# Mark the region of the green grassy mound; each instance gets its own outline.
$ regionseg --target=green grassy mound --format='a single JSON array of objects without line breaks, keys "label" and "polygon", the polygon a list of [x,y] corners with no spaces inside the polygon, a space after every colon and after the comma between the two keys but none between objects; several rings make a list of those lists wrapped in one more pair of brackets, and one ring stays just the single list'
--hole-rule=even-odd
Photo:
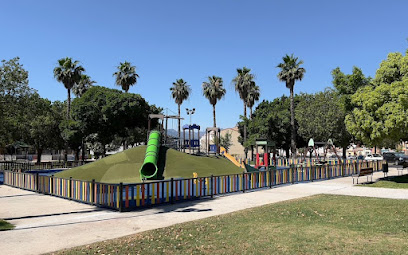
[{"label": "green grassy mound", "polygon": [[[75,179],[91,181],[93,179],[98,182],[111,183],[130,183],[141,182],[139,174],[139,170],[143,164],[146,146],[139,146],[107,157],[91,163],[55,174],[56,177],[67,178],[71,177]],[[220,157],[194,156],[171,149],[165,147],[161,147],[159,156],[158,167],[158,175],[164,179],[177,178],[189,178],[193,177],[193,172],[195,172],[200,176],[220,175],[227,174],[242,173],[243,169],[237,167],[227,159]]]}]

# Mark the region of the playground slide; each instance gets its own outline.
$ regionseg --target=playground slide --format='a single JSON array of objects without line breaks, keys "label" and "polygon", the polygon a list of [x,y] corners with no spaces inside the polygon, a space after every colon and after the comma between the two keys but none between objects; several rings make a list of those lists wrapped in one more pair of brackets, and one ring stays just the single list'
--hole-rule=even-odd
[{"label": "playground slide", "polygon": [[221,146],[220,148],[220,152],[222,156],[223,155],[234,164],[237,166],[245,169],[245,167],[244,163],[240,163],[231,155],[227,153],[225,148]]},{"label": "playground slide", "polygon": [[141,179],[146,179],[155,178],[157,175],[158,168],[157,167],[158,155],[159,157],[160,141],[161,133],[158,131],[151,131],[149,135],[144,162],[140,170],[139,169]]}]

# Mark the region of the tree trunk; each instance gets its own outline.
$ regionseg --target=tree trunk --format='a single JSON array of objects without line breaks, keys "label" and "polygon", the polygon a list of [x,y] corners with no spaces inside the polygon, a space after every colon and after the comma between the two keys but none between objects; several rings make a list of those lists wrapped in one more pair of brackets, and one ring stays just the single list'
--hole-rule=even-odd
[{"label": "tree trunk", "polygon": [[42,153],[43,150],[39,148],[38,150],[37,148],[37,163],[40,164],[41,163],[41,159]]},{"label": "tree trunk", "polygon": [[79,152],[80,152],[78,148],[76,148],[75,151],[75,161],[79,161]]},{"label": "tree trunk", "polygon": [[216,127],[216,111],[215,104],[213,104],[213,119],[214,127]]},{"label": "tree trunk", "polygon": [[290,103],[291,121],[291,145],[292,157],[295,158],[296,158],[296,134],[295,125],[294,106],[294,85],[290,86]]},{"label": "tree trunk", "polygon": [[67,108],[67,120],[71,119],[70,118],[70,115],[71,101],[70,89],[67,89],[68,93]]},{"label": "tree trunk", "polygon": [[81,147],[82,151],[82,161],[86,160],[85,159],[85,154],[86,146],[84,142],[82,140],[82,149]]},{"label": "tree trunk", "polygon": [[290,152],[289,154],[290,149],[288,146],[286,149],[285,147],[286,158],[289,158],[290,156]]},{"label": "tree trunk", "polygon": [[250,118],[252,121],[253,111],[252,107],[250,107],[250,108]]},{"label": "tree trunk", "polygon": [[346,146],[344,147],[343,148],[343,157],[342,155],[343,159],[346,159],[347,150],[347,146]]},{"label": "tree trunk", "polygon": [[103,153],[102,157],[103,159],[106,155],[106,145],[105,144],[101,145],[103,146]]},{"label": "tree trunk", "polygon": [[178,137],[180,140],[181,136],[181,121],[180,116],[181,112],[180,107],[182,105],[178,104],[178,117],[179,115],[178,122]]},{"label": "tree trunk", "polygon": [[[245,116],[244,122],[244,150],[247,150],[246,146],[247,134],[246,120],[245,119],[246,119],[247,111],[246,103],[244,101],[244,118]],[[247,154],[245,151],[245,159],[247,158]]]},{"label": "tree trunk", "polygon": [[67,162],[68,160],[68,145],[65,145],[64,154],[64,161]]}]

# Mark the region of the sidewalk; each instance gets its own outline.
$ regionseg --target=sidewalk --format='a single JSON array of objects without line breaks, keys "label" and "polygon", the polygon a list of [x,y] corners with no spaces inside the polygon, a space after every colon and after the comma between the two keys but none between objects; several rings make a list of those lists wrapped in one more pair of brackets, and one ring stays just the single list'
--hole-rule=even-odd
[{"label": "sidewalk", "polygon": [[[327,194],[361,196],[401,199],[408,199],[408,189],[392,189],[361,187],[353,186],[351,177],[280,186],[274,188],[244,193],[238,193],[213,199],[205,199],[171,205],[167,205],[139,211],[122,213],[111,211],[80,203],[0,185],[0,217],[17,226],[15,230],[11,231],[0,232],[0,250],[2,254],[39,254],[115,238],[148,230],[165,227],[175,224],[204,218],[272,203],[319,194]],[[373,180],[383,177],[383,172],[374,173]],[[397,175],[397,170],[391,168],[389,175]]]}]

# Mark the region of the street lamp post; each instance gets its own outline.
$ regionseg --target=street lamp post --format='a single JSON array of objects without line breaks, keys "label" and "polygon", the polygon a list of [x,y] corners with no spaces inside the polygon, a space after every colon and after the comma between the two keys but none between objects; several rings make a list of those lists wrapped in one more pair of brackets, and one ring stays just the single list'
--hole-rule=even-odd
[{"label": "street lamp post", "polygon": [[[191,109],[186,108],[186,112],[188,116],[189,114],[190,118],[189,133],[189,150],[191,154],[191,140],[192,142],[191,135],[191,128],[192,120],[191,122],[192,116],[195,112],[195,108]],[[194,135],[194,132],[193,133]]]},{"label": "street lamp post", "polygon": [[186,108],[187,115],[191,116],[190,117],[190,127],[192,123],[191,122],[191,118],[192,116],[195,112],[195,108],[191,109]]}]

